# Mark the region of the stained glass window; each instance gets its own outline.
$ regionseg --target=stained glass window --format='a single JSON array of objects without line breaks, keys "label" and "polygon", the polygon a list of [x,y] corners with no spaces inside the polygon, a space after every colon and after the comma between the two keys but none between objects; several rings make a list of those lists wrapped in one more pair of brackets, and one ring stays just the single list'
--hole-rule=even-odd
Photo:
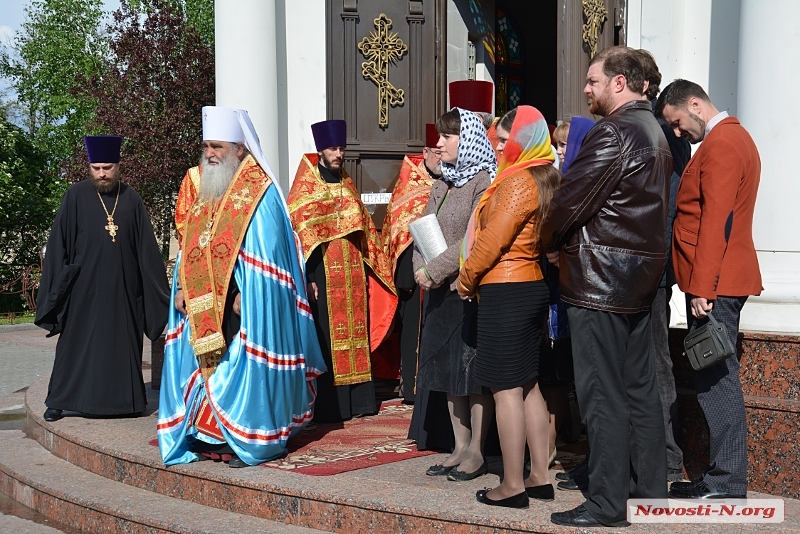
[{"label": "stained glass window", "polygon": [[498,7],[496,11],[496,38],[495,42],[496,76],[496,112],[498,116],[518,106],[524,98],[524,64],[523,51],[516,25],[512,17],[505,12],[502,8]]}]

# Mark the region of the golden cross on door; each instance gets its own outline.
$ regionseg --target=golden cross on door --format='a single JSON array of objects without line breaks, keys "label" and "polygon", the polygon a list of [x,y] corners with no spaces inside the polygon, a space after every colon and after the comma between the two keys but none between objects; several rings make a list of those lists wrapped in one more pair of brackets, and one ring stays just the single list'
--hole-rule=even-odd
[{"label": "golden cross on door", "polygon": [[367,60],[362,63],[362,76],[371,79],[378,87],[378,121],[381,128],[388,126],[388,118],[389,106],[396,106],[404,104],[404,90],[396,88],[389,82],[388,77],[389,63],[395,63],[401,59],[408,49],[405,43],[399,38],[397,33],[388,33],[393,23],[383,12],[373,21],[377,31],[371,32],[369,36],[362,39],[358,47]]},{"label": "golden cross on door", "polygon": [[582,27],[582,39],[588,48],[589,56],[591,60],[598,52],[598,43],[603,21],[607,18],[608,13],[603,0],[583,0],[582,5],[586,22]]}]

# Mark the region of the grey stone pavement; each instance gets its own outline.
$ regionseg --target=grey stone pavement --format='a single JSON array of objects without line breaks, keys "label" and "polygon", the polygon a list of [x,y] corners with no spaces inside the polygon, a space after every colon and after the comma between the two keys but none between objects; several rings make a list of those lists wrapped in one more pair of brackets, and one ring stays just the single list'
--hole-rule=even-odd
[{"label": "grey stone pavement", "polygon": [[[27,387],[40,378],[51,373],[57,339],[57,337],[45,338],[46,331],[31,324],[21,324],[17,325],[0,325],[0,400],[14,392]],[[0,405],[0,409],[7,408]]]},{"label": "grey stone pavement", "polygon": [[[57,337],[45,338],[46,331],[31,324],[20,324],[16,325],[0,325],[0,431],[25,428],[24,395],[27,387],[52,371]],[[19,504],[0,492],[0,533],[31,534],[74,534],[78,531],[52,522],[42,515]]]}]

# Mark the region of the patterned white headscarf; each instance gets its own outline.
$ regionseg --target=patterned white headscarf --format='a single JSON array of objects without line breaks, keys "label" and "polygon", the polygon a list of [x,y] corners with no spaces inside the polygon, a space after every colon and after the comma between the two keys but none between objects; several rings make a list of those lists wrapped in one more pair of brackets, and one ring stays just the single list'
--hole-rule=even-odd
[{"label": "patterned white headscarf", "polygon": [[464,185],[478,173],[483,170],[487,171],[493,181],[497,171],[497,162],[494,150],[487,136],[486,130],[481,119],[473,112],[459,108],[453,108],[458,110],[461,121],[458,148],[458,156],[455,165],[442,162],[442,179],[456,187],[460,187]]}]

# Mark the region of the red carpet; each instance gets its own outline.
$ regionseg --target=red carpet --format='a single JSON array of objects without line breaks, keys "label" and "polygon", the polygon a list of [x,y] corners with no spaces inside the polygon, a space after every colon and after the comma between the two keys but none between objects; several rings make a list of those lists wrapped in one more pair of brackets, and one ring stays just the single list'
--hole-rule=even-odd
[{"label": "red carpet", "polygon": [[408,432],[413,406],[403,404],[399,399],[382,403],[380,411],[377,415],[354,419],[343,423],[318,425],[311,423],[296,437],[289,442],[289,452],[285,458],[262,464],[262,466],[293,471],[301,474],[323,476],[390,463],[411,458],[434,454],[434,451],[419,451],[414,443],[406,437]]},{"label": "red carpet", "polygon": [[[343,423],[325,424],[308,424],[299,435],[289,441],[287,457],[262,464],[265,467],[288,470],[307,475],[324,476],[390,463],[411,458],[434,454],[436,451],[419,451],[414,443],[407,437],[413,406],[403,404],[399,399],[382,403],[379,413],[373,416],[357,418]],[[157,438],[149,441],[152,446],[158,446]]]}]

